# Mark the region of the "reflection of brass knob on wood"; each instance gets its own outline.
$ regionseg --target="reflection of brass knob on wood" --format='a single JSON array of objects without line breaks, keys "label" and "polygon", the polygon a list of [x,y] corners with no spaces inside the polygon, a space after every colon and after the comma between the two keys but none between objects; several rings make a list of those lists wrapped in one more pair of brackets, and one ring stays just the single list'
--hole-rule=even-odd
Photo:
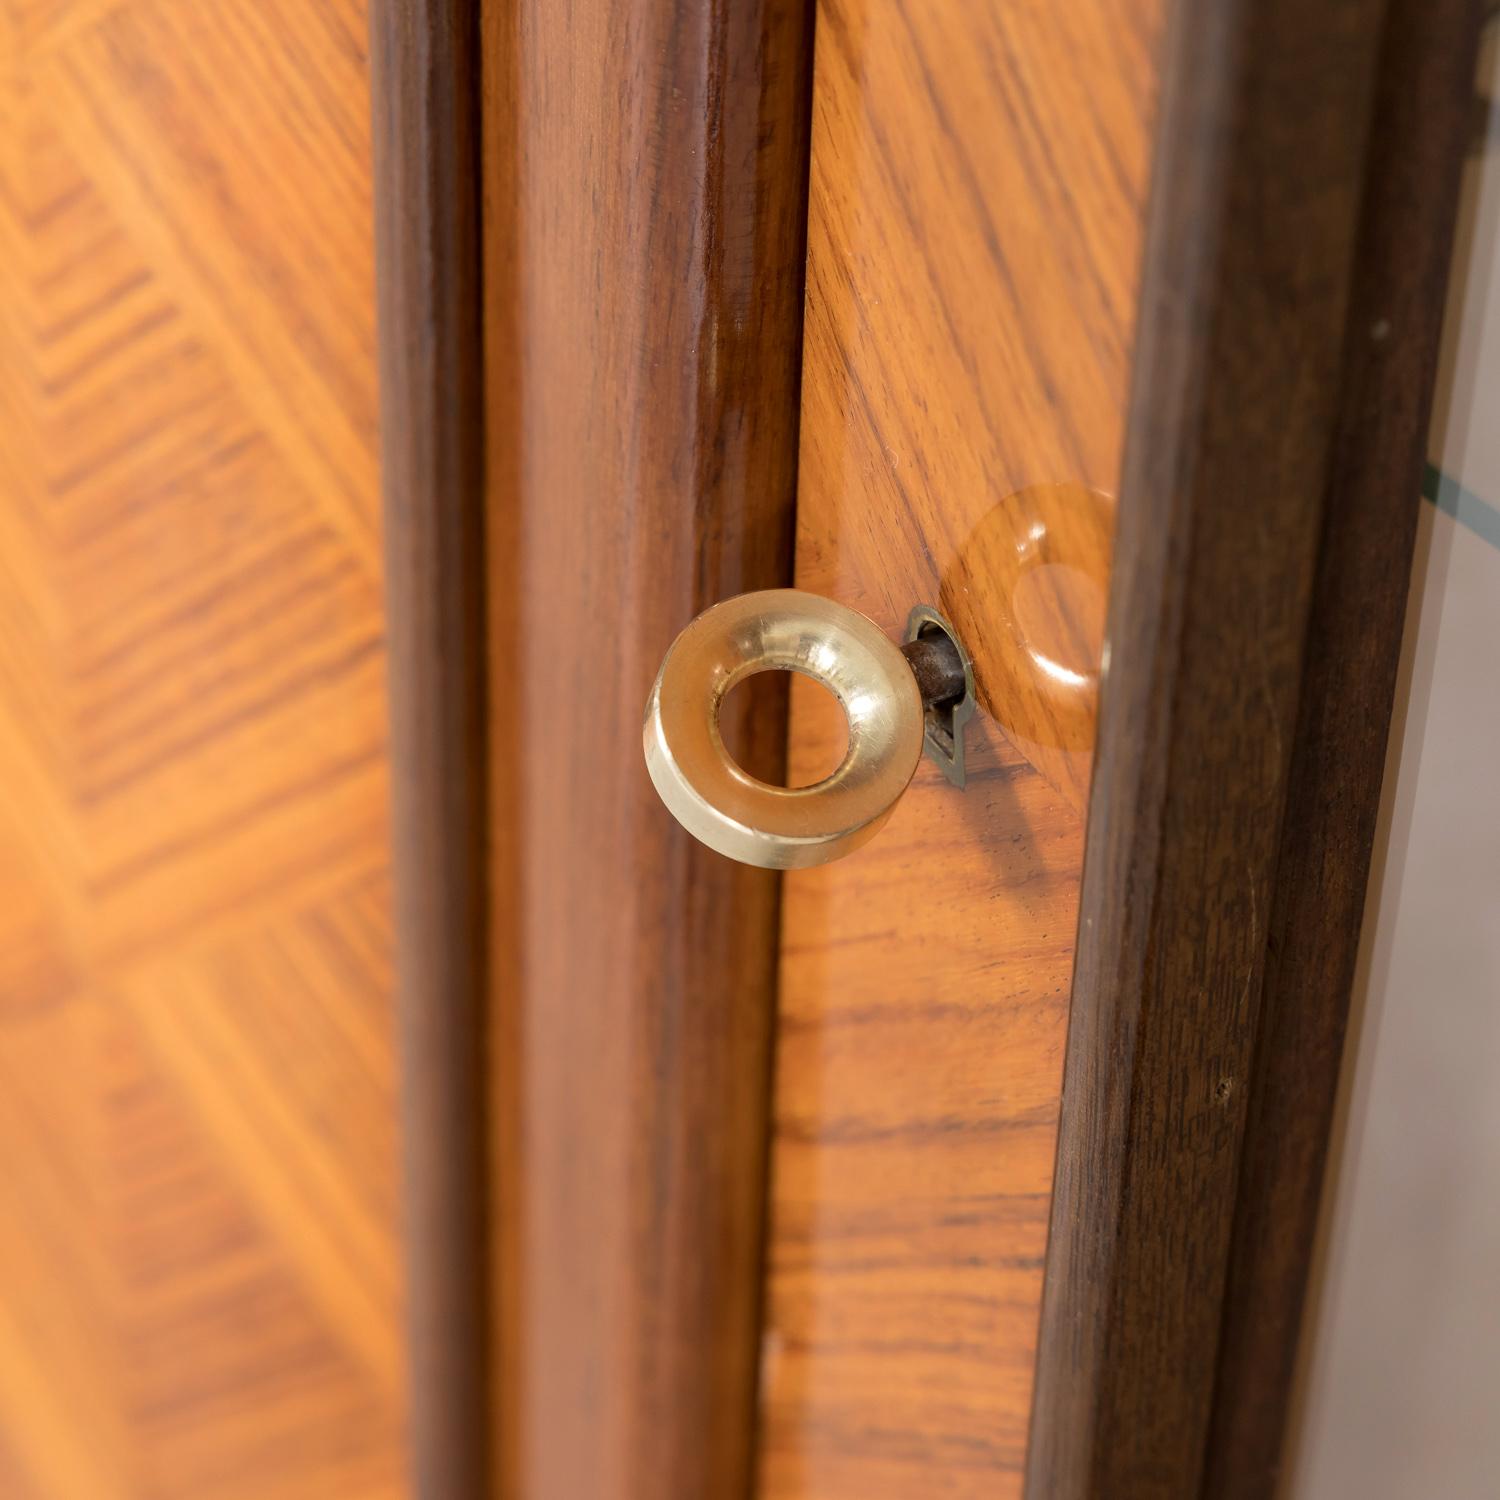
[{"label": "reflection of brass knob on wood", "polygon": [[[663,802],[690,833],[719,852],[745,863],[770,868],[799,868],[823,863],[858,849],[881,827],[913,775],[924,744],[924,716],[932,707],[973,701],[972,672],[961,649],[930,610],[913,611],[912,641],[900,649],[867,618],[842,604],[798,590],[782,589],[742,595],[709,608],[683,629],[668,651],[647,703],[643,735],[648,771]],[[835,694],[848,720],[848,746],[840,766],[815,785],[797,788],[776,787],[751,777],[734,762],[719,733],[719,711],[726,695],[745,678],[767,669],[801,672]]]}]

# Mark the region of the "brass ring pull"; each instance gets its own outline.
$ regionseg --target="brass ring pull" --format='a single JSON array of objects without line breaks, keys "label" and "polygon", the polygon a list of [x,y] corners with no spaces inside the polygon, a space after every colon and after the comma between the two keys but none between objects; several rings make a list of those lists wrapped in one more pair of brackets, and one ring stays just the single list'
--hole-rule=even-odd
[{"label": "brass ring pull", "polygon": [[[698,839],[731,859],[767,868],[799,868],[823,863],[853,851],[879,830],[908,784],[923,750],[924,699],[907,658],[867,617],[830,600],[791,588],[742,595],[711,607],[683,629],[667,653],[648,700],[642,733],[650,778],[668,809]],[[835,694],[848,719],[848,748],[838,768],[817,784],[794,789],[769,785],[748,775],[732,760],[719,733],[719,712],[725,696],[747,676],[776,668],[804,673]]]}]

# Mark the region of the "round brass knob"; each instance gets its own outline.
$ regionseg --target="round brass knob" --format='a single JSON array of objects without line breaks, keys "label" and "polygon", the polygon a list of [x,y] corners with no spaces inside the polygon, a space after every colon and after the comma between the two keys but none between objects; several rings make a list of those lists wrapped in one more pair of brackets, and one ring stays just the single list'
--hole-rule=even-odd
[{"label": "round brass knob", "polygon": [[[924,705],[915,675],[902,651],[862,614],[825,598],[789,588],[746,594],[715,605],[690,622],[669,648],[647,703],[643,732],[645,755],[651,779],[668,810],[698,839],[731,859],[767,868],[799,868],[823,863],[855,850],[877,831],[910,781],[922,751]],[[719,733],[722,700],[738,683],[757,672],[780,669],[804,673],[835,694],[848,720],[848,748],[838,769],[814,785],[794,789],[770,785],[748,775],[732,760]]]}]

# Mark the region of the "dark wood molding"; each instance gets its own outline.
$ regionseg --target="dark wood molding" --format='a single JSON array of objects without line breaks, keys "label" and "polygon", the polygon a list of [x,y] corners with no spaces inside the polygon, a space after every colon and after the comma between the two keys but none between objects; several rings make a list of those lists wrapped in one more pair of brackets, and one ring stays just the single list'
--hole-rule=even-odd
[{"label": "dark wood molding", "polygon": [[1276,1492],[1349,1010],[1400,656],[1463,156],[1470,122],[1478,10],[1474,0],[1393,0],[1386,26],[1366,175],[1367,188],[1353,280],[1338,424],[1328,485],[1269,930],[1258,1034],[1242,1154],[1203,1492],[1214,1500],[1270,1500]]},{"label": "dark wood molding", "polygon": [[1028,1472],[1034,1500],[1271,1494],[1284,1417],[1284,1381],[1295,1339],[1368,863],[1410,557],[1435,343],[1452,217],[1474,23],[1471,5],[1408,0],[1219,0],[1177,7],[1166,72],[1109,620],[1110,662],[1101,701]]},{"label": "dark wood molding", "polygon": [[[521,1],[483,11],[483,155],[491,742],[490,839],[496,1252],[496,1493],[533,1500],[729,1500],[750,1493],[759,1333],[767,1110],[778,940],[778,881],[694,844],[658,802],[645,771],[640,726],[648,689],[671,638],[702,608],[729,594],[790,581],[806,203],[811,5],[802,0]],[[764,704],[742,724],[741,762],[775,778],[785,755],[785,714]]]},{"label": "dark wood molding", "polygon": [[427,1500],[475,1500],[487,1492],[486,1271],[483,1056],[486,903],[485,814],[487,782],[483,607],[483,426],[479,230],[477,0],[373,0],[370,15],[385,544],[389,629],[399,1037],[403,1080],[404,1219],[410,1338],[410,1414],[416,1492]]}]

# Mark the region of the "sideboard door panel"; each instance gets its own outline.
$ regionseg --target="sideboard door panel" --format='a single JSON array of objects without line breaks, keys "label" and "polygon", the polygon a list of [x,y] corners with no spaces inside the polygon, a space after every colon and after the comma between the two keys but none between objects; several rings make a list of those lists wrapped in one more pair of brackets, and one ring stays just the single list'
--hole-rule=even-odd
[{"label": "sideboard door panel", "polygon": [[[980,709],[969,730],[968,788],[960,792],[926,759],[883,833],[857,855],[784,881],[760,1492],[768,1500],[1019,1495],[1024,1464],[1078,897],[1100,643],[1127,396],[1156,85],[1157,0],[1048,6],[893,0],[820,0],[817,21],[797,535],[797,585],[857,607],[895,634],[918,602],[942,611],[974,658]],[[831,760],[829,717],[794,688],[791,751],[793,775]]]}]

